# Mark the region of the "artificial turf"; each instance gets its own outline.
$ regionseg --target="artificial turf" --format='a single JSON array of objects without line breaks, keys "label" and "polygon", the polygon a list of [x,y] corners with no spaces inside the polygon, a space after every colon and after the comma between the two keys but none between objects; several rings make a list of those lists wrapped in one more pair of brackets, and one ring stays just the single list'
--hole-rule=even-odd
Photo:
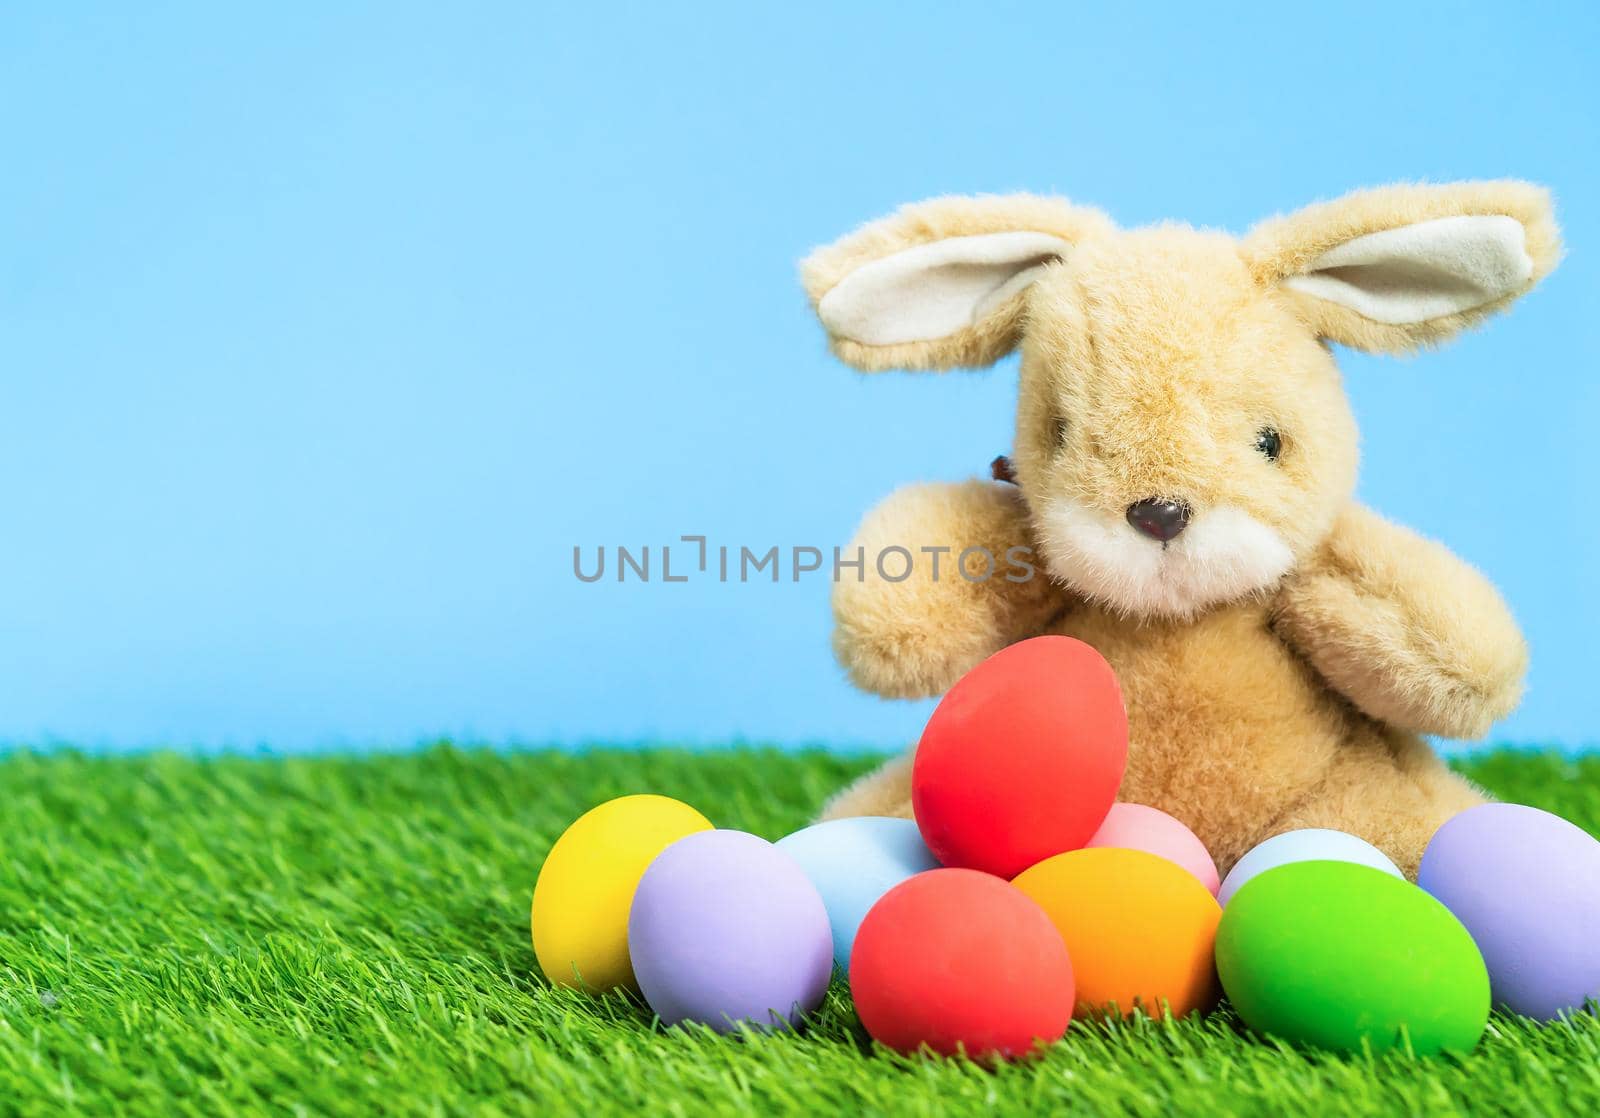
[{"label": "artificial turf", "polygon": [[[1600,1111],[1600,1022],[1539,1027],[1498,1017],[1471,1058],[1345,1057],[1303,1052],[1246,1036],[1226,1010],[1182,1023],[1074,1024],[1066,1039],[1033,1062],[988,1070],[962,1062],[894,1057],[865,1041],[841,983],[801,1035],[734,1035],[660,1028],[641,1004],[618,994],[601,1000],[551,988],[538,976],[528,938],[528,899],[542,856],[565,825],[593,803],[630,791],[656,791],[695,803],[717,823],[776,838],[805,822],[825,795],[875,759],[768,751],[497,752],[436,747],[416,754],[282,759],[12,752],[0,760],[0,1113],[299,1114],[910,1113],[961,1111],[1181,1114],[1215,1112],[1377,1113],[1469,1109],[1531,1114]],[[1548,807],[1593,830],[1600,826],[1600,759],[1498,751],[1462,766],[1501,797]]]}]

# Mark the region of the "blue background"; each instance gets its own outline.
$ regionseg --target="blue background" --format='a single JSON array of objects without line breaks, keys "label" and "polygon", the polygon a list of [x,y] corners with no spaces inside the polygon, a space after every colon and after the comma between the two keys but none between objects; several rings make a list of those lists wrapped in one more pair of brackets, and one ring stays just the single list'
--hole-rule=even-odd
[{"label": "blue background", "polygon": [[1596,7],[1384,3],[1091,11],[1078,5],[760,7],[435,6],[30,5],[0,11],[0,739],[297,748],[408,744],[438,734],[501,742],[667,739],[892,744],[914,737],[928,708],[855,695],[830,659],[826,582],[580,585],[571,574],[572,546],[661,544],[695,531],[732,545],[843,544],[867,507],[901,482],[975,474],[1008,445],[1015,374],[859,377],[828,358],[793,267],[807,250],[900,203],[944,192],[1042,190],[1099,205],[1126,225],[1170,217],[1229,228],[1351,188],[1402,179],[1520,176],[1554,187],[1570,247],[1564,267],[1510,315],[1447,349],[1408,361],[1343,356],[1366,444],[1361,495],[1385,513],[1443,539],[1502,585],[1534,645],[1531,693],[1497,738],[1578,745],[1600,739],[1593,635],[1600,618],[1595,454],[1600,156]]}]

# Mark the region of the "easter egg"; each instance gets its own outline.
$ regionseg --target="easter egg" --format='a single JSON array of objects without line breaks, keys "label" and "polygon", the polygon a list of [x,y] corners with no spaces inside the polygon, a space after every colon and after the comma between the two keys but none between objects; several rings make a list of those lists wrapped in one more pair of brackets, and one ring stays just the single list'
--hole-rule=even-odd
[{"label": "easter egg", "polygon": [[1083,846],[1104,821],[1122,778],[1127,756],[1127,716],[1117,681],[1108,663],[1088,644],[1062,636],[1043,636],[1014,644],[992,655],[962,677],[941,700],[927,724],[914,756],[912,783],[913,812],[929,849],[945,865],[979,869],[1008,878],[1048,856]]},{"label": "easter egg", "polygon": [[832,976],[832,938],[823,901],[796,861],[762,838],[732,829],[695,833],[669,846],[651,863],[638,884],[629,918],[628,941],[638,985],[649,1005],[667,1026],[695,1021],[725,1033],[744,1023],[762,1029],[793,1024],[820,1004]]},{"label": "easter egg", "polygon": [[918,873],[939,867],[913,821],[899,818],[859,817],[830,820],[805,828],[778,841],[777,847],[795,859],[819,892],[827,910],[832,933],[834,960],[840,968],[848,970],[852,946],[860,923],[874,903],[893,886]]},{"label": "easter egg", "polygon": [[635,984],[627,946],[628,912],[640,877],[653,859],[670,844],[693,832],[709,830],[712,824],[696,810],[676,800],[658,795],[629,795],[605,802],[585,813],[558,838],[541,867],[534,890],[531,911],[532,940],[538,962],[548,979],[555,984],[601,990]]},{"label": "easter egg", "polygon": [[1108,847],[1139,850],[1167,859],[1194,875],[1214,896],[1219,888],[1219,876],[1214,862],[1201,840],[1180,821],[1156,808],[1134,803],[1115,803],[1111,808],[1105,820],[1087,844],[1086,848]]},{"label": "easter egg", "polygon": [[1366,841],[1345,832],[1326,829],[1301,829],[1278,834],[1255,846],[1238,861],[1223,880],[1218,893],[1219,902],[1226,906],[1234,894],[1250,879],[1272,868],[1304,861],[1337,861],[1363,865],[1403,879],[1404,875],[1386,855]]},{"label": "easter egg", "polygon": [[1495,803],[1470,808],[1447,821],[1432,838],[1421,860],[1418,884],[1444,904],[1465,925],[1485,958],[1495,1002],[1516,1013],[1543,1020],[1582,1009],[1587,999],[1600,997],[1600,843],[1579,827],[1548,812],[1525,806]]},{"label": "easter egg", "polygon": [[1442,904],[1410,883],[1383,870],[1348,862],[1310,861],[1277,867],[1254,878],[1227,905],[1218,931],[1216,956],[1221,982],[1236,1012],[1254,1030],[1293,1042],[1349,1053],[1360,1052],[1365,1044],[1379,1052],[1408,1042],[1416,1054],[1471,1051],[1485,1028],[1489,1010],[1489,983],[1483,960],[1466,929]]},{"label": "easter egg", "polygon": [[1219,994],[1213,959],[1214,938],[1222,910],[1210,892],[1189,872],[1168,860],[1142,851],[1107,847],[1074,851],[1051,857],[1020,874],[1012,884],[1042,907],[1064,941],[1073,964],[1078,1012],[1128,1015],[1140,1011],[1152,1017],[1179,1016],[1213,1007]]},{"label": "easter egg", "polygon": [[866,915],[856,936],[848,975],[859,1018],[871,1036],[888,1047],[907,1054],[925,1047],[944,1056],[964,1053],[975,1060],[1013,1059],[1060,1038],[1070,1022],[1074,1003],[1073,968],[1064,943],[1043,911],[1021,892],[1000,878],[967,869],[938,869],[916,875],[889,890]]}]

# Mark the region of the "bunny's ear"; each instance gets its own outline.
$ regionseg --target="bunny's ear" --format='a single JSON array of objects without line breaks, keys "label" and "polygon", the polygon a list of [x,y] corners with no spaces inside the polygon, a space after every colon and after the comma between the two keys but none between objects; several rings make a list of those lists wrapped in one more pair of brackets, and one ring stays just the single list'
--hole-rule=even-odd
[{"label": "bunny's ear", "polygon": [[1014,348],[1019,338],[1025,290],[1046,267],[1064,257],[1084,237],[1111,227],[1097,211],[1075,207],[1059,199],[1016,195],[1001,197],[945,197],[909,206],[811,254],[802,264],[802,281],[838,357],[861,370],[986,367]]},{"label": "bunny's ear", "polygon": [[1555,267],[1560,255],[1559,236],[1547,191],[1528,183],[1501,181],[1430,186],[1397,186],[1359,192],[1262,223],[1246,237],[1241,247],[1259,282],[1283,289],[1319,335],[1333,341],[1372,352],[1402,352],[1447,338],[1516,300]]}]

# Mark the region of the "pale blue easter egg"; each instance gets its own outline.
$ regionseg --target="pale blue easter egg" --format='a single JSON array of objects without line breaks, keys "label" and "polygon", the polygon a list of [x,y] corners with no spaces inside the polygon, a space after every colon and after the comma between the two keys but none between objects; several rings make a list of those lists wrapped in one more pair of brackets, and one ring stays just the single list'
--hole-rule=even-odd
[{"label": "pale blue easter egg", "polygon": [[855,817],[822,822],[789,835],[775,844],[799,864],[824,900],[832,933],[834,960],[847,972],[856,932],[869,909],[894,886],[916,874],[938,868],[938,862],[928,850],[913,820],[883,817]]},{"label": "pale blue easter egg", "polygon": [[1240,859],[1226,876],[1217,894],[1220,903],[1226,907],[1229,900],[1246,882],[1269,869],[1292,863],[1315,861],[1336,861],[1368,866],[1400,878],[1404,876],[1391,860],[1373,845],[1351,834],[1329,829],[1301,829],[1276,835],[1255,846]]}]

